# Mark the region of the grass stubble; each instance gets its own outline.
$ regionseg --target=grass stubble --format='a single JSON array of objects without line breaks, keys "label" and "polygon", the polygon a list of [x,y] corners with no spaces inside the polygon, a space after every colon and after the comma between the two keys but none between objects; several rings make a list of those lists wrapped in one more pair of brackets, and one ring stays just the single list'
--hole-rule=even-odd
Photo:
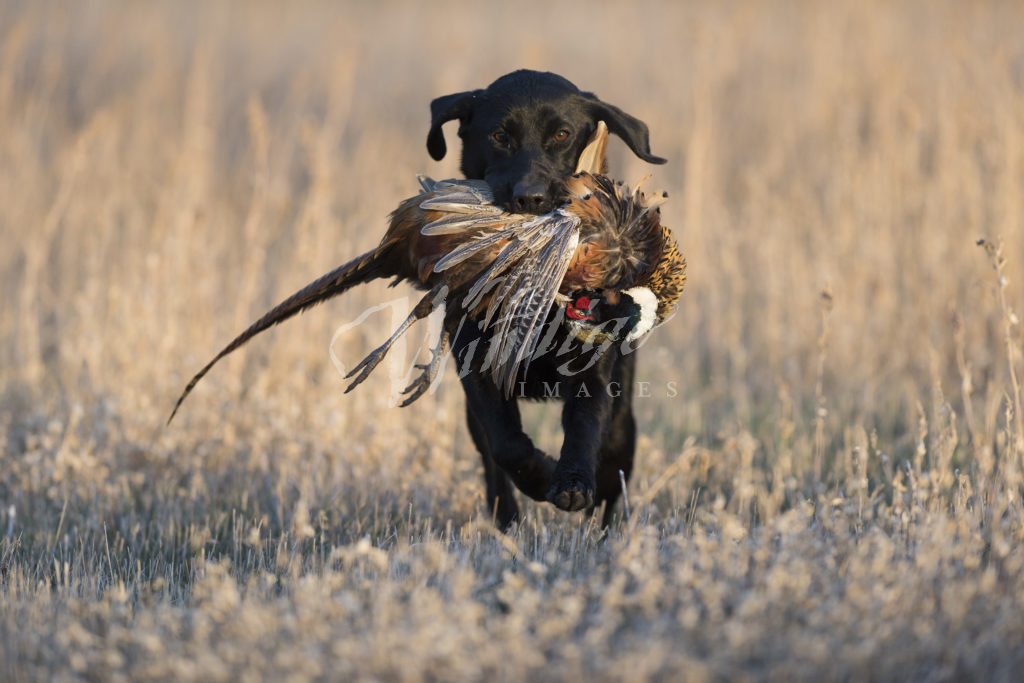
[{"label": "grass stubble", "polygon": [[[1024,662],[1024,587],[1020,305],[1024,305],[1024,13],[1015,3],[708,3],[697,5],[563,5],[581,31],[517,26],[512,8],[439,4],[374,9],[367,5],[110,2],[0,2],[0,249],[0,434],[0,678],[7,680],[524,679],[750,679],[1011,680]],[[403,411],[392,406],[403,365],[347,397],[327,347],[339,325],[382,302],[409,305],[403,291],[368,286],[268,334],[210,376],[168,430],[161,426],[184,380],[220,345],[276,299],[374,243],[397,200],[415,191],[415,173],[456,176],[454,157],[436,167],[423,152],[429,98],[484,83],[517,66],[554,69],[649,122],[655,152],[673,159],[655,178],[673,197],[663,211],[690,263],[690,281],[676,318],[651,337],[640,360],[638,468],[630,485],[630,512],[604,533],[588,519],[529,504],[524,522],[507,537],[496,532],[484,512],[480,466],[462,423],[462,395],[450,370],[436,392]],[[332,341],[335,357],[351,363],[386,336],[392,322],[387,308]],[[536,405],[523,413],[530,430],[550,453],[559,447],[558,413]],[[612,158],[618,177],[635,180],[645,169],[619,147]]]}]

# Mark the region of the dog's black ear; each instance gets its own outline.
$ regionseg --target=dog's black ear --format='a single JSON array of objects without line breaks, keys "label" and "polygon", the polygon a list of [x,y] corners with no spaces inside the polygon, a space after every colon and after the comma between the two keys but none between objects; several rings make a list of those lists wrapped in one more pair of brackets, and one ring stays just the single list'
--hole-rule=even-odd
[{"label": "dog's black ear", "polygon": [[428,151],[434,160],[440,160],[446,155],[446,145],[442,129],[442,124],[457,118],[461,121],[464,121],[472,109],[475,98],[483,91],[477,90],[453,94],[440,97],[433,100],[430,105],[432,118],[430,129],[427,138],[427,145]]},{"label": "dog's black ear", "polygon": [[599,120],[604,120],[610,131],[623,139],[636,156],[650,163],[657,164],[666,164],[666,159],[650,154],[649,131],[646,124],[615,106],[604,102],[591,93],[581,93],[589,110],[595,122]]}]

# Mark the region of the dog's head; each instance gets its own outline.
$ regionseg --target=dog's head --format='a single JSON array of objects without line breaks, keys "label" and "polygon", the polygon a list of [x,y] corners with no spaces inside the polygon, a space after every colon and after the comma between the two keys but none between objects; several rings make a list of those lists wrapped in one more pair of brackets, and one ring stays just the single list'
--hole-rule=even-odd
[{"label": "dog's head", "polygon": [[569,81],[553,73],[519,70],[501,77],[485,89],[458,93],[437,98],[431,104],[432,121],[427,140],[428,151],[435,160],[443,159],[447,149],[441,125],[456,118],[460,121],[459,135],[463,142],[462,171],[466,178],[484,180],[492,187],[496,202],[508,210],[523,213],[544,213],[554,208],[564,197],[563,180],[574,172],[578,158],[594,131],[598,121],[604,120],[610,131],[622,138],[633,152],[644,161],[660,164],[666,161],[650,153],[648,128],[644,123],[614,106],[601,101],[594,94],[581,91]]}]

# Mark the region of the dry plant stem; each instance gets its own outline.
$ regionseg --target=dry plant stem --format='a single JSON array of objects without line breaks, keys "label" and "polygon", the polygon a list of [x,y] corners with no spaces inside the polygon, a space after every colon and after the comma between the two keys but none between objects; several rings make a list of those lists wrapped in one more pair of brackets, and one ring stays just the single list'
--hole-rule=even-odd
[{"label": "dry plant stem", "polygon": [[830,326],[830,316],[833,306],[833,299],[830,286],[826,285],[821,294],[820,302],[821,308],[821,332],[817,342],[818,358],[815,387],[815,425],[813,471],[815,482],[821,484],[826,437],[825,432],[825,420],[828,414],[824,392],[824,375]]},{"label": "dry plant stem", "polygon": [[627,487],[626,484],[625,473],[620,469],[618,473],[622,495],[623,512],[626,520],[630,520],[630,510]]},{"label": "dry plant stem", "polygon": [[1003,334],[1013,401],[1013,422],[1016,441],[1010,451],[1018,453],[1024,450],[1024,414],[1022,414],[1021,392],[1016,370],[1017,356],[1021,353],[1014,344],[1013,329],[1020,322],[1006,300],[1006,289],[1008,282],[1004,272],[1005,260],[1003,255],[1002,238],[997,238],[996,243],[982,239],[977,243],[984,248],[989,256],[996,275],[996,291],[1000,309],[1003,328]]},{"label": "dry plant stem", "polygon": [[984,434],[978,430],[972,398],[973,386],[971,366],[966,360],[965,351],[965,326],[963,318],[959,311],[953,310],[953,321],[956,363],[960,378],[961,399],[964,405],[964,415],[973,447],[975,451],[984,447]]}]

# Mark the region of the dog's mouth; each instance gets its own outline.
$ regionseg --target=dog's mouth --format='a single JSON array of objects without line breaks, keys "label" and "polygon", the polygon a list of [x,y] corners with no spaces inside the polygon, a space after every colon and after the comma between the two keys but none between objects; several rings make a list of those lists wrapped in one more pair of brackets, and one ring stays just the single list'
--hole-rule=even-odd
[{"label": "dog's mouth", "polygon": [[558,179],[549,182],[542,190],[538,189],[531,193],[515,193],[512,183],[491,185],[494,196],[494,202],[504,210],[514,214],[543,215],[551,212],[558,208],[568,201],[569,196],[565,188],[565,179]]}]

